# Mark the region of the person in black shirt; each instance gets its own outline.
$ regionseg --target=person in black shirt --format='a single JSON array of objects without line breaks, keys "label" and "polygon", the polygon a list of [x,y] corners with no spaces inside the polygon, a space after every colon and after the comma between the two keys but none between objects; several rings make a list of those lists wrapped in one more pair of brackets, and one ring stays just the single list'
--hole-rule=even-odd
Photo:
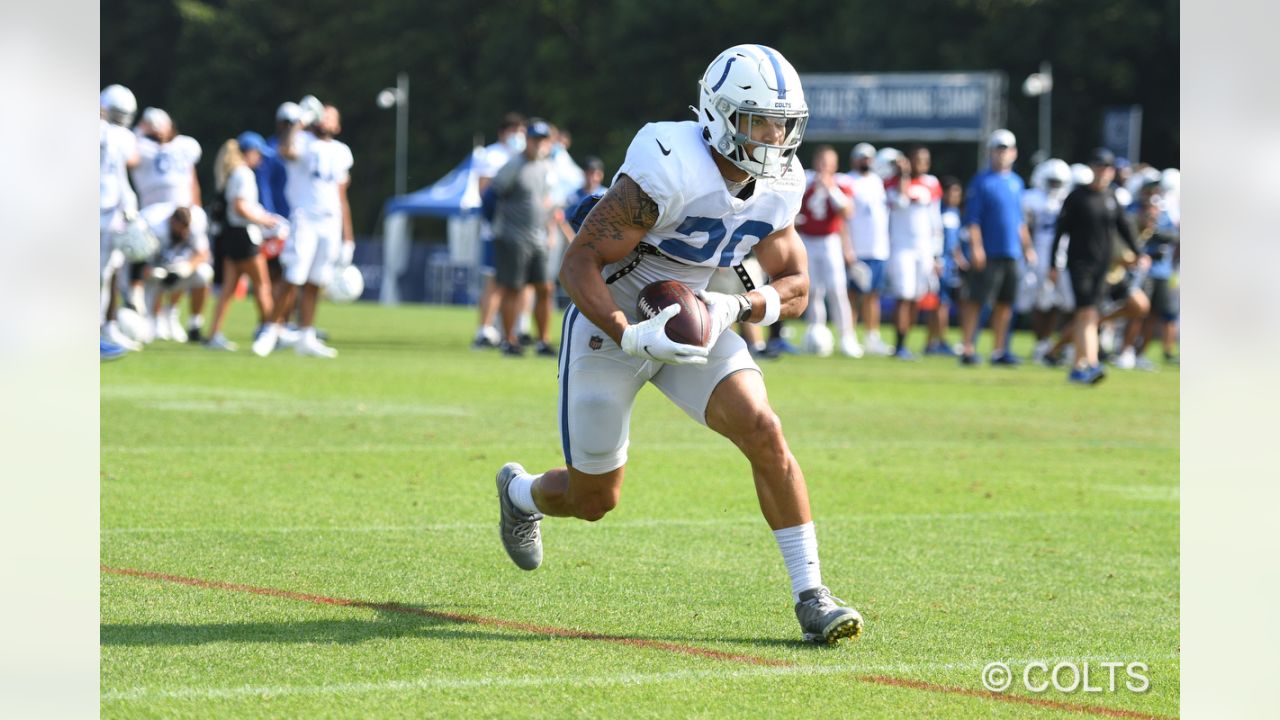
[{"label": "person in black shirt", "polygon": [[[1113,235],[1117,233],[1136,258],[1139,254],[1133,230],[1111,188],[1115,173],[1115,156],[1106,148],[1096,148],[1088,160],[1095,177],[1090,184],[1078,187],[1066,198],[1059,216],[1051,256],[1055,256],[1065,234],[1071,238],[1067,250],[1067,269],[1075,296],[1076,308],[1073,320],[1073,332],[1076,350],[1075,366],[1069,376],[1069,380],[1087,384],[1098,383],[1104,376],[1098,358],[1099,305],[1107,288],[1105,279],[1113,254]],[[1053,268],[1050,275],[1052,282],[1058,282],[1058,270]]]}]

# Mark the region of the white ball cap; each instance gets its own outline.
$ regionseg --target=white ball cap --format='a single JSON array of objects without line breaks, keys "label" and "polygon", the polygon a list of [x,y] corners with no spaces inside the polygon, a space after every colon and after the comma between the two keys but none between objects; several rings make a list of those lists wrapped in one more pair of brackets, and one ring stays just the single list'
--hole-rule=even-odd
[{"label": "white ball cap", "polygon": [[868,143],[864,142],[856,145],[851,152],[851,158],[874,158],[877,152],[875,147]]},{"label": "white ball cap", "polygon": [[1011,131],[1002,128],[995,131],[990,135],[988,142],[988,148],[1005,147],[1016,147],[1016,139],[1014,135]]},{"label": "white ball cap", "polygon": [[287,101],[280,104],[276,111],[275,118],[277,122],[284,122],[295,123],[300,121],[302,113],[300,106],[292,101]]}]

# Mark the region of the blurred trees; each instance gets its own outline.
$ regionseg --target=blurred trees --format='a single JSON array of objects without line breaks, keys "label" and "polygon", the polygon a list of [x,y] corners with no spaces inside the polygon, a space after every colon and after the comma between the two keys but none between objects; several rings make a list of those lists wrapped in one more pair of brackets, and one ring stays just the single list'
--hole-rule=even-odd
[{"label": "blurred trees", "polygon": [[[644,121],[689,118],[698,77],[718,51],[739,42],[756,42],[777,47],[802,72],[1000,70],[1009,77],[1008,123],[1023,145],[1022,171],[1036,144],[1036,100],[1021,96],[1020,81],[1046,59],[1055,67],[1053,152],[1071,161],[1099,142],[1103,107],[1134,103],[1144,105],[1143,158],[1161,167],[1179,164],[1178,3],[1174,0],[926,0],[910,3],[840,0],[791,3],[730,0],[592,0],[436,0],[376,0],[367,4],[318,0],[102,0],[101,85],[118,82],[133,89],[141,106],[163,106],[207,151],[200,171],[207,182],[217,144],[245,129],[271,132],[275,106],[310,92],[342,109],[344,134],[356,157],[351,193],[358,234],[371,233],[393,184],[394,114],[376,107],[374,96],[404,69],[411,79],[409,188],[430,184],[463,158],[474,140],[492,141],[498,117],[508,109],[545,117],[572,130],[575,157],[599,153],[612,173]],[[935,172],[965,176],[976,170],[970,145],[935,148]]]}]

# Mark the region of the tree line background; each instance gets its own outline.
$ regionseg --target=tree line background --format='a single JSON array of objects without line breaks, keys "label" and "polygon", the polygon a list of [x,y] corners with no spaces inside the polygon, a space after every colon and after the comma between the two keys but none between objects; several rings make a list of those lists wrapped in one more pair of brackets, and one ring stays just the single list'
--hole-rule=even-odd
[{"label": "tree line background", "polygon": [[[1100,142],[1102,109],[1111,105],[1138,104],[1144,107],[1141,159],[1162,168],[1179,164],[1179,9],[1177,0],[919,0],[909,3],[852,0],[785,2],[750,0],[436,0],[377,0],[363,4],[333,0],[104,0],[101,6],[101,84],[122,83],[134,91],[140,105],[165,108],[181,131],[198,139],[206,151],[199,170],[205,187],[212,188],[212,161],[220,143],[248,128],[269,136],[277,104],[311,93],[343,113],[343,135],[355,157],[350,193],[357,235],[376,233],[382,204],[393,192],[395,113],[378,107],[374,96],[404,70],[410,75],[409,191],[432,183],[463,159],[475,141],[493,142],[499,117],[509,109],[544,117],[573,132],[573,156],[600,155],[609,176],[621,161],[630,139],[645,122],[689,118],[699,76],[720,50],[745,41],[779,49],[800,72],[1003,71],[1008,77],[1007,123],[1022,147],[1017,169],[1027,175],[1037,142],[1037,99],[1021,96],[1021,80],[1047,59],[1054,67],[1052,154],[1076,162]],[[973,144],[933,144],[935,173],[967,177],[977,169]]]}]

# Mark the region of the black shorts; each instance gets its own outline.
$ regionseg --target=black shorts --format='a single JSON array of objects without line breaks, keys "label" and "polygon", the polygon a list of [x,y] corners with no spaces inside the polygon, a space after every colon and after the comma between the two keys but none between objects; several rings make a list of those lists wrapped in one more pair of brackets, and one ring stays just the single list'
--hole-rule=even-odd
[{"label": "black shorts", "polygon": [[494,240],[495,260],[495,279],[498,285],[511,289],[520,289],[530,284],[541,284],[547,282],[547,251],[545,247],[531,243],[498,238]]},{"label": "black shorts", "polygon": [[990,303],[1011,304],[1015,301],[1019,282],[1016,259],[1011,258],[988,258],[983,271],[968,270],[963,273],[964,278],[961,295],[963,300],[984,304]]},{"label": "black shorts", "polygon": [[1151,305],[1151,313],[1162,320],[1169,322],[1176,320],[1179,315],[1179,303],[1177,295],[1170,290],[1168,278],[1153,279],[1149,277],[1144,284],[1143,289],[1150,299]]},{"label": "black shorts", "polygon": [[222,232],[218,239],[218,244],[221,249],[223,256],[236,262],[248,260],[256,256],[259,252],[259,247],[252,242],[246,227],[237,227],[229,225],[224,225]]},{"label": "black shorts", "polygon": [[1109,288],[1106,278],[1107,271],[1105,267],[1081,266],[1075,266],[1067,265],[1077,309],[1087,307],[1098,307],[1102,302]]}]

